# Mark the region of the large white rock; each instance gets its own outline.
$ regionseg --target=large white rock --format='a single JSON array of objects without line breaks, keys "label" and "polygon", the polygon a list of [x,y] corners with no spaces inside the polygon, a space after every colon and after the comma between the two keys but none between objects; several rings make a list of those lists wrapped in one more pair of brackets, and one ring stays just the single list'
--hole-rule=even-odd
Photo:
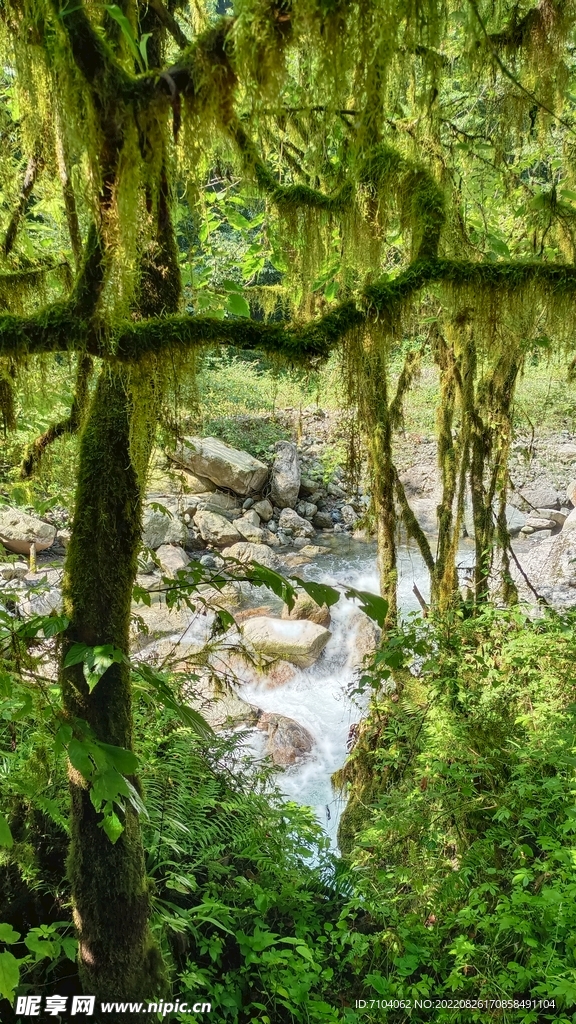
[{"label": "large white rock", "polygon": [[301,473],[297,447],[293,442],[282,441],[277,443],[277,449],[271,476],[271,501],[279,508],[294,508],[297,502],[300,488]]},{"label": "large white rock", "polygon": [[331,618],[330,610],[326,604],[321,606],[311,597],[304,592],[297,595],[292,609],[285,605],[282,611],[282,618],[294,620],[307,620],[322,626],[326,627],[330,626]]},{"label": "large white rock", "polygon": [[222,551],[222,556],[234,558],[241,562],[246,563],[254,561],[266,567],[274,569],[278,567],[278,560],[276,556],[266,544],[245,542],[241,542],[233,544]]},{"label": "large white rock", "polygon": [[258,720],[257,727],[268,734],[267,752],[271,757],[275,764],[284,766],[291,765],[311,752],[313,748],[313,739],[310,733],[302,726],[294,720],[288,717],[274,713],[263,713]]},{"label": "large white rock", "polygon": [[181,464],[199,476],[206,477],[219,487],[227,488],[242,496],[260,491],[266,480],[269,468],[263,463],[246,452],[231,447],[216,438],[210,437],[204,438],[190,437],[180,444],[173,456]]},{"label": "large white rock", "polygon": [[244,638],[258,654],[291,662],[301,668],[307,668],[315,663],[331,636],[330,630],[308,620],[286,620],[263,616],[258,616],[249,619],[242,623],[241,628]]},{"label": "large white rock", "polygon": [[0,541],[6,549],[21,554],[29,554],[31,545],[35,544],[37,552],[50,547],[54,542],[56,535],[56,528],[45,522],[18,509],[7,507],[0,507]]},{"label": "large white rock", "polygon": [[234,525],[225,518],[217,513],[205,510],[197,511],[194,517],[194,523],[198,528],[204,541],[220,546],[227,546],[241,540],[241,535]]},{"label": "large white rock", "polygon": [[281,531],[287,534],[291,534],[295,537],[302,537],[309,538],[315,535],[315,530],[311,523],[306,519],[300,516],[292,508],[284,508],[280,514],[278,524]]}]

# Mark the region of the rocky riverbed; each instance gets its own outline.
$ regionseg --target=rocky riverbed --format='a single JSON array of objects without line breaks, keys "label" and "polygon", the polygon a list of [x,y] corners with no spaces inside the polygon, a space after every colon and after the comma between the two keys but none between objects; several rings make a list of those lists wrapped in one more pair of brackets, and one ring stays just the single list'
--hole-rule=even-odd
[{"label": "rocky riverbed", "polygon": [[[255,561],[289,575],[295,572],[339,585],[364,578],[365,589],[377,590],[376,555],[363,521],[370,500],[366,489],[348,487],[343,466],[328,474],[321,454],[337,426],[337,419],[317,410],[309,410],[299,417],[300,442],[278,441],[265,462],[213,438],[187,438],[166,455],[158,453],[153,466],[143,516],[143,544],[137,580],[140,599],[134,602],[133,645],[135,656],[157,666],[178,671],[188,700],[201,710],[216,728],[252,728],[255,748],[283,767],[318,764],[326,727],[339,737],[336,746],[340,764],[345,752],[345,734],[358,712],[345,697],[365,654],[374,649],[378,635],[372,623],[348,601],[329,611],[302,594],[291,612],[266,589],[231,580],[225,587],[211,585],[211,576],[226,565]],[[576,439],[569,435],[539,440],[517,439],[511,466],[512,483],[508,517],[519,565],[513,567],[522,596],[533,603],[536,594],[559,608],[576,604]],[[0,592],[17,615],[46,614],[61,607],[62,566],[69,535],[68,511],[61,509],[42,519],[3,505],[0,509],[0,539],[7,553],[0,560]],[[398,439],[398,461],[406,493],[425,532],[434,535],[440,490],[435,443],[425,437]],[[205,574],[195,612],[184,606],[169,608],[165,599],[166,583],[199,562]],[[402,606],[408,602],[414,573],[423,591],[425,575],[415,549],[399,549],[405,561]],[[336,701],[337,713],[329,713],[322,728],[307,695],[316,692],[316,705]],[[233,613],[235,625],[224,632],[215,628],[218,607]],[[334,752],[323,758],[324,783],[337,765]],[[31,571],[28,557],[34,544],[37,561],[36,571]]]}]

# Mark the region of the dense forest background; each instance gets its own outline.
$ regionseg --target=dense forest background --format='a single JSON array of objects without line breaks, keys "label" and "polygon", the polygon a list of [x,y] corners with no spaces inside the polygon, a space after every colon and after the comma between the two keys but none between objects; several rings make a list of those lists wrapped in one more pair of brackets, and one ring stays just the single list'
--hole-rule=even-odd
[{"label": "dense forest background", "polygon": [[[4,1021],[20,1021],[17,997],[92,994],[98,1000],[211,1002],[211,1019],[239,1024],[426,1020],[575,1021],[576,1015],[574,808],[576,731],[574,618],[567,584],[558,600],[530,582],[511,539],[512,464],[548,431],[573,439],[575,248],[575,11],[569,0],[512,3],[367,0],[194,0],[0,0],[0,429],[0,516],[19,509],[67,531],[62,608],[20,607],[14,566],[23,553],[36,574],[35,547],[2,555],[0,599],[0,994]],[[338,425],[321,454],[326,483],[337,466],[350,492],[369,496],[358,525],[377,539],[380,596],[346,590],[383,632],[356,681],[365,712],[333,785],[347,797],[336,854],[311,809],[282,797],[271,763],[251,760],[237,735],[215,730],[186,697],[198,666],[165,673],[140,662],[131,645],[132,598],[141,599],[143,505],[159,454],[191,434],[215,435],[261,459],[281,440],[301,437],[303,409],[326,409]],[[234,625],[233,615],[215,598],[233,583],[267,589],[290,608],[304,587],[317,604],[336,605],[341,593],[262,564],[195,560],[164,580],[167,603],[187,613],[214,604],[213,643]],[[402,451],[434,436],[439,485],[431,527],[421,522],[402,471]],[[404,616],[398,600],[399,537],[417,547],[431,582],[421,615]],[[544,524],[569,572],[574,486],[557,509],[534,504],[532,533]],[[474,558],[464,585],[459,567],[462,532],[470,536]],[[150,1019],[127,1008],[102,1014],[102,1021]],[[189,1020],[176,1007],[157,1019]]]}]

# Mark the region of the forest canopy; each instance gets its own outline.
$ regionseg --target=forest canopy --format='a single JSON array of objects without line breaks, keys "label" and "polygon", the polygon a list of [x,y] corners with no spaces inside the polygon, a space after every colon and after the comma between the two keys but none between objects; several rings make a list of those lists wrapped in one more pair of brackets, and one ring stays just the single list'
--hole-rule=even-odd
[{"label": "forest canopy", "polygon": [[[141,543],[142,509],[151,455],[169,400],[175,397],[174,432],[178,433],[178,389],[191,393],[202,354],[223,348],[312,373],[335,358],[352,424],[350,475],[366,457],[371,484],[371,517],[377,534],[385,665],[394,669],[397,701],[377,710],[386,690],[377,656],[372,668],[376,708],[339,783],[355,789],[348,831],[367,826],[358,805],[383,801],[353,860],[366,888],[345,904],[346,883],[315,891],[319,876],[306,876],[312,928],[329,935],[327,907],[341,911],[339,940],[329,939],[342,974],[380,969],[378,942],[391,953],[364,904],[372,870],[391,908],[400,898],[390,879],[398,867],[393,854],[385,881],[369,856],[381,842],[397,844],[409,863],[411,836],[429,819],[413,810],[432,758],[439,767],[438,804],[451,821],[443,848],[465,844],[469,878],[485,855],[485,781],[519,805],[521,783],[533,788],[544,752],[528,737],[524,697],[512,685],[510,638],[492,618],[491,599],[515,607],[518,596],[507,514],[515,389],[533,353],[561,355],[571,373],[576,290],[575,11],[569,0],[526,2],[367,0],[121,0],[0,0],[0,139],[0,415],[5,441],[17,426],[19,390],[37,373],[67,366],[74,391],[69,410],[30,445],[21,467],[22,478],[32,477],[47,449],[65,435],[79,435],[75,505],[64,578],[64,618],[58,627],[61,707],[50,727],[67,758],[70,795],[68,872],[82,989],[99,997],[146,998],[168,991],[170,966],[185,959],[151,930],[154,899],[142,836],[142,792],[133,748],[146,730],[129,663],[131,605]],[[443,728],[469,759],[463,703],[484,737],[492,714],[454,668],[445,616],[476,622],[455,643],[465,663],[478,638],[500,650],[515,717],[509,726],[529,753],[515,762],[514,787],[487,743],[473,769],[477,817],[467,819],[450,753],[438,738]],[[442,489],[434,542],[418,523],[396,465],[393,442],[423,359],[432,360],[441,385],[435,424]],[[209,780],[210,800],[287,831],[283,854],[266,847],[259,869],[268,901],[275,856],[295,884],[285,898],[302,936],[308,927],[298,915],[298,828],[312,846],[314,829],[303,811],[287,822],[276,808],[264,810],[246,780],[223,784],[215,754],[186,749],[196,775]],[[397,632],[398,522],[418,547],[430,575],[434,641]],[[550,746],[568,744],[560,718],[571,702],[558,677],[565,642],[559,623],[540,627],[506,615],[515,630],[547,630],[559,660],[547,667],[555,700]],[[475,555],[470,594],[463,603],[456,563],[469,494]],[[307,1005],[305,1020],[355,1020],[343,978],[340,1005]],[[148,734],[140,751],[153,793],[162,777],[162,754]],[[396,928],[406,969],[416,940],[401,931],[413,914],[431,917],[415,898]],[[189,841],[177,856],[212,878],[213,862]],[[438,665],[421,689],[408,668],[438,650]],[[416,929],[428,970],[437,954],[422,921]],[[297,1020],[293,991],[277,1006],[278,1020]],[[495,869],[502,872],[510,836],[495,836]],[[545,701],[529,670],[524,668],[537,719]],[[443,891],[444,868],[429,849],[428,871]],[[409,756],[385,762],[393,734]],[[94,796],[104,770],[119,788]],[[166,745],[181,756],[181,743],[164,721]],[[382,819],[382,807],[397,814],[398,837]],[[447,775],[460,794],[454,808],[445,792]],[[524,856],[544,857],[531,833]],[[111,808],[119,792],[126,797],[121,820]],[[400,644],[404,655],[389,662],[387,643]],[[259,845],[255,827],[246,841],[252,853]],[[438,730],[421,709],[435,706]],[[225,857],[215,837],[213,859]],[[94,652],[107,652],[96,671]],[[217,926],[232,935],[227,916]]]}]

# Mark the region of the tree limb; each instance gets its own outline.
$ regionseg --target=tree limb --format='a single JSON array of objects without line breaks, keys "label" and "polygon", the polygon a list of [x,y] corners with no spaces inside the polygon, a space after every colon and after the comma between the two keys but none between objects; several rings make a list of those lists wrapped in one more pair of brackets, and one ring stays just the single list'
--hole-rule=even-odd
[{"label": "tree limb", "polygon": [[8,256],[12,250],[15,242],[18,229],[21,219],[25,213],[29,199],[40,172],[43,166],[43,161],[38,155],[33,154],[28,161],[18,202],[10,220],[3,245],[4,256]]}]

